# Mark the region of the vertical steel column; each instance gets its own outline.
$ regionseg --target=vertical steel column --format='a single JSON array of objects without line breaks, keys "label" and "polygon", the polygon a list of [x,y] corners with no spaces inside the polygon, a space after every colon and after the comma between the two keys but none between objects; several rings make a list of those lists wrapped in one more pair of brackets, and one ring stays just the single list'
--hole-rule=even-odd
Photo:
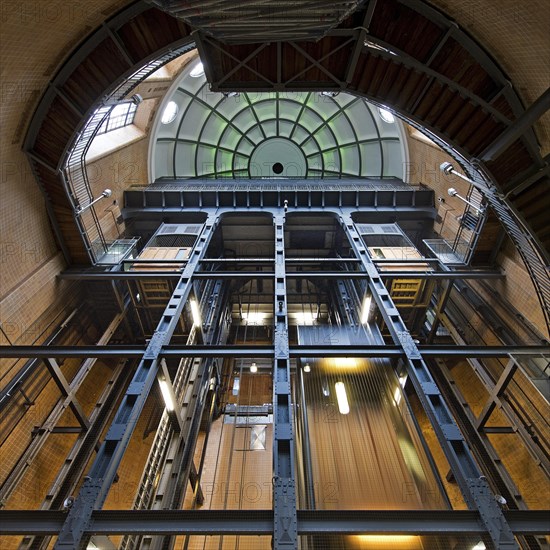
[{"label": "vertical steel column", "polygon": [[457,425],[454,420],[417,347],[392,300],[382,280],[350,215],[342,215],[340,220],[351,247],[360,260],[368,278],[368,285],[391,335],[396,344],[401,345],[406,356],[407,371],[449,463],[454,476],[460,488],[468,508],[479,511],[481,518],[496,549],[501,550],[519,549],[514,536],[485,478],[480,472]]},{"label": "vertical steel column", "polygon": [[275,319],[274,342],[275,352],[273,374],[273,422],[274,426],[273,455],[273,500],[274,522],[273,550],[297,548],[297,522],[294,453],[293,428],[290,385],[290,366],[288,332],[286,277],[284,234],[285,214],[275,214],[274,218],[275,240],[275,254],[274,315]]},{"label": "vertical steel column", "polygon": [[313,471],[311,457],[311,452],[309,432],[309,421],[308,416],[303,371],[303,367],[296,368],[296,385],[299,391],[295,393],[299,394],[299,402],[301,414],[302,428],[302,448],[306,486],[305,491],[307,508],[313,510],[316,508],[315,503],[315,495],[313,477]]},{"label": "vertical steel column", "polygon": [[84,531],[89,525],[93,510],[101,508],[107,496],[149,393],[156,378],[159,366],[159,356],[163,346],[168,344],[176,328],[192,287],[192,277],[205,253],[218,221],[217,216],[209,215],[195,244],[186,266],[165,309],[161,319],[146,349],[142,359],[128,388],[110,428],[78,495],[69,511],[54,548],[58,550],[77,550],[82,544]]}]

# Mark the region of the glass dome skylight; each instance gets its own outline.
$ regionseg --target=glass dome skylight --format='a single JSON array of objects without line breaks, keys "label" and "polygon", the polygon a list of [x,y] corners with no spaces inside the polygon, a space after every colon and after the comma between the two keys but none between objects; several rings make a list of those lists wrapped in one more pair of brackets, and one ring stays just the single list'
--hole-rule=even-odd
[{"label": "glass dome skylight", "polygon": [[189,78],[197,68],[197,64],[192,64],[190,69],[185,69],[164,104],[168,107],[173,101],[179,108],[170,124],[160,124],[160,119],[166,112],[162,107],[155,123],[151,149],[150,175],[153,181],[159,178],[175,179],[186,178],[311,178],[402,177],[406,153],[401,138],[403,127],[398,118],[393,125],[383,121],[378,109],[363,99],[346,93],[324,94],[317,92],[289,92],[267,93],[256,92],[222,93],[210,91],[205,76]]}]

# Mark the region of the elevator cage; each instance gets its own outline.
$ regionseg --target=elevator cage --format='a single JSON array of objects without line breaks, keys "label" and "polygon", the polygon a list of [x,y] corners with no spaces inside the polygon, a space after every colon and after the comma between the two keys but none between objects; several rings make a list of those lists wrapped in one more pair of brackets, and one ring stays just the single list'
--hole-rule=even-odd
[{"label": "elevator cage", "polygon": [[[2,348],[3,356],[45,358],[57,379],[63,381],[52,357],[121,358],[135,363],[113,417],[81,482],[65,495],[61,479],[55,487],[59,509],[0,511],[3,533],[24,536],[21,548],[44,548],[56,537],[54,548],[299,548],[308,550],[345,548],[502,549],[547,547],[548,519],[546,510],[529,510],[482,435],[490,410],[478,422],[459,407],[460,398],[441,359],[506,358],[508,364],[487,408],[491,409],[516,372],[539,368],[524,358],[549,356],[547,346],[471,346],[460,342],[432,344],[441,333],[444,307],[455,282],[502,277],[493,270],[444,263],[424,241],[430,238],[435,215],[433,191],[396,181],[303,183],[267,179],[235,185],[211,182],[162,182],[126,191],[123,215],[135,250],[112,266],[67,270],[62,276],[113,292],[126,320],[126,336],[94,346],[38,346]],[[143,465],[130,510],[117,510],[110,500],[126,452],[147,402],[156,404],[146,429],[154,435],[145,456],[134,459]],[[75,390],[67,389],[67,400],[75,406]],[[83,434],[95,426],[83,419]]]}]

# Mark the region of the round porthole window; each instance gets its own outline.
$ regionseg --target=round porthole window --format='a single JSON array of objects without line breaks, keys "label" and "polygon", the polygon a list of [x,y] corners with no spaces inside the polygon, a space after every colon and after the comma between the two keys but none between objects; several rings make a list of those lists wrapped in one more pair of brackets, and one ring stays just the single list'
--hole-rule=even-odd
[{"label": "round porthole window", "polygon": [[391,124],[395,122],[395,118],[393,114],[389,111],[385,109],[381,108],[378,108],[378,109],[380,116],[385,123]]},{"label": "round porthole window", "polygon": [[163,112],[161,119],[161,124],[169,124],[174,121],[177,115],[178,111],[178,107],[177,103],[173,101],[169,101]]},{"label": "round porthole window", "polygon": [[273,164],[272,169],[275,174],[281,174],[283,171],[283,165],[279,162],[277,162]]},{"label": "round porthole window", "polygon": [[205,74],[204,73],[204,68],[202,62],[199,62],[189,73],[191,77],[196,78],[200,77]]}]

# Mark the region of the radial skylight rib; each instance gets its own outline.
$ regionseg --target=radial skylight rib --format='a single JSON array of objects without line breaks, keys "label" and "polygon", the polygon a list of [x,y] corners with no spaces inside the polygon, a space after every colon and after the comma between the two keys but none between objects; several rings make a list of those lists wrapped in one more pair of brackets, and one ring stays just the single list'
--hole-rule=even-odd
[{"label": "radial skylight rib", "polygon": [[[383,124],[375,107],[369,105],[361,98],[341,94],[336,98],[326,98],[321,102],[313,92],[291,94],[241,93],[238,98],[228,98],[208,91],[206,79],[194,79],[192,90],[180,85],[174,97],[179,103],[181,119],[178,118],[177,127],[161,133],[156,142],[163,145],[173,143],[171,154],[173,177],[277,177],[265,163],[273,155],[263,153],[262,159],[251,174],[250,162],[257,147],[272,138],[285,140],[304,156],[298,172],[289,168],[289,173],[301,177],[321,176],[330,178],[371,176],[384,177],[385,166],[390,166],[392,176],[401,160],[390,163],[383,155],[396,154],[383,145],[400,143],[395,135],[382,137]],[[153,161],[153,165],[164,175],[171,173]],[[286,161],[275,157],[278,153],[273,156],[273,163]],[[196,148],[183,151],[183,146]]]}]

